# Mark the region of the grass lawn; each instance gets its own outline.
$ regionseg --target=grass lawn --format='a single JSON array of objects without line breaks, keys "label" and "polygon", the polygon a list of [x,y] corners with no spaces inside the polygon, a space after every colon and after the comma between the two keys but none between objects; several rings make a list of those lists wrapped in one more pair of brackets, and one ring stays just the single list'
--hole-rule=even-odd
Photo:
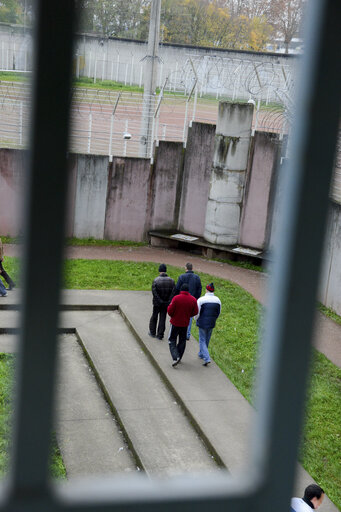
[{"label": "grass lawn", "polygon": [[[0,476],[4,476],[8,470],[8,463],[11,426],[11,422],[12,402],[11,403],[13,377],[15,356],[11,354],[0,353]],[[54,433],[52,436],[51,457],[51,464],[50,466],[51,476],[57,478],[66,478],[66,472],[56,440]]]},{"label": "grass lawn", "polygon": [[[341,370],[334,365],[322,354],[314,350],[314,361],[307,404],[306,423],[303,436],[300,460],[305,468],[324,489],[337,506],[341,509],[341,488],[339,478],[341,439],[339,424],[341,406],[340,402],[341,390]],[[222,301],[222,313],[217,323],[210,348],[211,356],[247,400],[251,402],[253,382],[253,372],[256,358],[258,325],[262,309],[258,302],[247,292],[240,287],[223,279],[201,273],[202,284],[214,281],[216,288],[216,293]],[[85,260],[67,260],[65,264],[64,287],[72,289],[105,289],[150,290],[152,281],[158,274],[158,265],[153,263],[141,263],[117,261]],[[184,269],[176,267],[168,266],[168,274],[175,280]],[[16,262],[14,258],[6,258],[6,268],[15,275]],[[193,335],[198,338],[198,330],[193,326]]]}]

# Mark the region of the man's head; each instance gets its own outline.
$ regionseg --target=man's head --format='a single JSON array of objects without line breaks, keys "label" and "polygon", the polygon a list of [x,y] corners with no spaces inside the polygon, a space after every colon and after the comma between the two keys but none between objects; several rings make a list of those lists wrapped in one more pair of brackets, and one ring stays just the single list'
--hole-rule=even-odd
[{"label": "man's head", "polygon": [[309,501],[313,504],[314,509],[316,509],[321,505],[324,498],[324,490],[319,486],[315,484],[310,484],[310,485],[306,487],[304,494],[304,500]]},{"label": "man's head", "polygon": [[167,268],[165,264],[163,263],[159,265],[159,272],[161,273],[165,273],[167,270]]},{"label": "man's head", "polygon": [[187,284],[185,283],[181,286],[180,291],[184,291],[188,292],[189,290],[189,288]]},{"label": "man's head", "polygon": [[192,263],[188,263],[190,262],[186,263],[185,267],[186,271],[192,271],[193,267]]}]

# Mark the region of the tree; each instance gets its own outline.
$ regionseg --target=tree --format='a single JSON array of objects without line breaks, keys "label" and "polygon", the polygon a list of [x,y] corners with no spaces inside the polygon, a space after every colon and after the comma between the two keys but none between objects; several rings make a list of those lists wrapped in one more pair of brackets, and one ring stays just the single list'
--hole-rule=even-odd
[{"label": "tree", "polygon": [[299,31],[301,25],[305,4],[305,0],[272,0],[269,9],[269,19],[277,32],[284,37],[285,52],[288,53],[290,43],[293,38]]},{"label": "tree", "polygon": [[17,1],[15,0],[1,0],[0,3],[0,22],[11,23],[13,24],[18,23],[20,15],[20,7]]},{"label": "tree", "polygon": [[83,0],[82,12],[81,29],[88,31],[94,31],[99,33],[106,37],[112,36],[123,37],[136,37],[136,32],[143,15],[143,11],[149,2],[145,0]]}]

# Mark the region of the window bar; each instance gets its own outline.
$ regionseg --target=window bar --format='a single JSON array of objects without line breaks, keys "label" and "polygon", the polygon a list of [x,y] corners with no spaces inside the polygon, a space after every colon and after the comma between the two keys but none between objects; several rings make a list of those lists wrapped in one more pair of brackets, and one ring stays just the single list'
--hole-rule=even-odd
[{"label": "window bar", "polygon": [[26,191],[23,272],[22,310],[17,375],[17,397],[14,426],[11,483],[13,497],[19,499],[26,495],[27,502],[37,494],[46,491],[50,450],[56,356],[56,333],[61,279],[65,216],[67,169],[67,160],[72,50],[75,17],[75,2],[71,0],[38,0],[37,5],[37,26],[35,32],[35,69],[33,85],[33,104],[28,176]]},{"label": "window bar", "polygon": [[341,44],[340,30],[341,4],[332,0],[311,0],[307,5],[308,14],[305,41],[306,53],[300,65],[299,88],[297,92],[296,117],[291,137],[291,154],[284,172],[284,189],[283,212],[281,216],[273,276],[269,296],[269,308],[261,352],[262,366],[257,405],[258,419],[253,446],[255,458],[265,474],[266,485],[271,489],[263,503],[265,510],[271,510],[271,500],[276,500],[278,510],[285,510],[293,487],[304,408],[311,353],[311,344],[316,305],[316,301],[329,199],[329,191],[332,174],[341,104],[341,62],[338,54]]}]

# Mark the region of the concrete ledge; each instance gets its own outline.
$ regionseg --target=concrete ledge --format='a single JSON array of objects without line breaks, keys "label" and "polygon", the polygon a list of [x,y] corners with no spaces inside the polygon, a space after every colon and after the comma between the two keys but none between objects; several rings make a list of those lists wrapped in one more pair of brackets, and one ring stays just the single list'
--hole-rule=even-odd
[{"label": "concrete ledge", "polygon": [[[199,254],[207,258],[215,258],[226,259],[234,261],[246,261],[261,266],[263,261],[267,261],[270,259],[268,254],[262,251],[257,254],[252,255],[234,251],[238,246],[236,245],[228,246],[210,243],[201,237],[187,233],[182,233],[179,231],[150,231],[149,233],[150,240],[150,244],[155,247],[174,248]],[[176,234],[182,234],[185,236],[192,236],[197,239],[190,241],[186,240],[182,240],[171,238]]]}]

